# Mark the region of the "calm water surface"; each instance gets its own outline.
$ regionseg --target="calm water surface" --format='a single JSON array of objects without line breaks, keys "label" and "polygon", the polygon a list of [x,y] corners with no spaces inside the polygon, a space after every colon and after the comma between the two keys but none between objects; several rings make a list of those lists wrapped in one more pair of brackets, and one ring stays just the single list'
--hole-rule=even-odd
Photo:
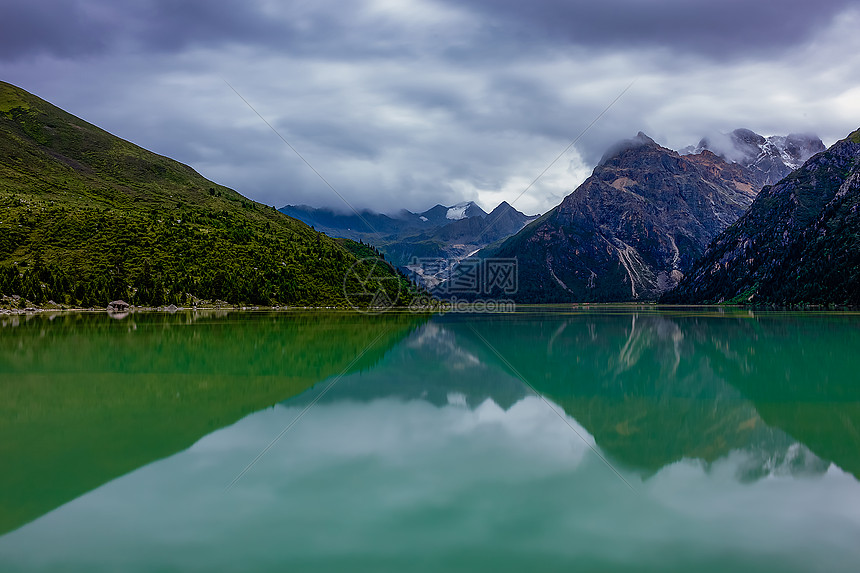
[{"label": "calm water surface", "polygon": [[860,545],[860,315],[800,314],[598,308],[594,310],[531,310],[509,315],[365,316],[331,313],[134,314],[118,321],[99,314],[3,318],[0,327],[0,571],[663,571],[857,571]]}]

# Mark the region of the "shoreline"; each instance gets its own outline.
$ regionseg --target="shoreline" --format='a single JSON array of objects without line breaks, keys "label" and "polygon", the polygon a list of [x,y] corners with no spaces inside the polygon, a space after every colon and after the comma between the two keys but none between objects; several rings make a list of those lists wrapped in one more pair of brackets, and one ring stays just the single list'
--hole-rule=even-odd
[{"label": "shoreline", "polygon": [[[171,305],[158,307],[130,306],[127,310],[117,311],[109,308],[83,307],[68,307],[60,305],[34,305],[23,308],[14,308],[7,306],[0,306],[0,316],[38,315],[48,313],[104,313],[116,318],[124,318],[133,313],[153,312],[173,314],[179,312],[211,312],[215,311],[230,312],[281,311],[335,311],[374,315],[404,311],[421,313],[434,312],[446,313],[444,308],[431,308],[413,309],[407,306],[397,306],[369,312],[346,306],[290,306],[234,305],[221,301],[185,307]],[[860,312],[860,308],[838,305],[743,305],[733,304],[699,305],[658,304],[654,302],[617,302],[615,303],[565,303],[519,304],[511,311],[495,312],[484,310],[474,312],[478,314],[507,314],[537,310],[580,311],[598,310],[657,311],[680,312],[687,310],[692,311],[741,311],[756,312],[855,313]]]},{"label": "shoreline", "polygon": [[0,315],[25,315],[49,313],[104,313],[116,315],[125,315],[140,312],[161,312],[170,313],[192,311],[255,311],[262,310],[266,311],[277,310],[287,311],[292,310],[337,310],[359,312],[354,309],[347,307],[317,306],[250,306],[228,305],[200,305],[192,307],[130,307],[128,311],[118,312],[105,308],[83,307],[63,307],[59,306],[41,307],[37,306],[22,308],[10,308],[0,307]]}]

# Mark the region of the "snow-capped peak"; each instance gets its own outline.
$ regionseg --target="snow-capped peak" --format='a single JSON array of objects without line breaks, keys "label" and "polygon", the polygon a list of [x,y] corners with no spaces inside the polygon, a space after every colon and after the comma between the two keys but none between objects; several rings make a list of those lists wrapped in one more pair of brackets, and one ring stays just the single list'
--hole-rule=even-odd
[{"label": "snow-capped peak", "polygon": [[702,139],[697,146],[691,146],[680,150],[680,154],[697,154],[707,149],[715,153],[730,162],[739,164],[746,168],[759,172],[762,184],[773,184],[800,166],[814,154],[824,150],[824,146],[820,139],[814,135],[792,134],[785,136],[776,135],[765,137],[746,129],[738,129],[728,134],[718,134]]},{"label": "snow-capped peak", "polygon": [[762,150],[759,158],[766,156],[779,156],[785,165],[794,170],[800,167],[805,160],[803,156],[795,157],[790,154],[787,147],[787,138],[784,136],[771,136],[766,138],[766,142],[761,146]]}]

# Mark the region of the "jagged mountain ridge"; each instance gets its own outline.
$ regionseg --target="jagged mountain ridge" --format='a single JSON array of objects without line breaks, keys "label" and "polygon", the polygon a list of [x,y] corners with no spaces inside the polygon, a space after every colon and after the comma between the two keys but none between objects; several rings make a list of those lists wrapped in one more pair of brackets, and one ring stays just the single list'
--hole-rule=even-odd
[{"label": "jagged mountain ridge", "polygon": [[720,134],[701,139],[697,146],[690,146],[680,151],[681,154],[698,154],[705,150],[712,151],[727,161],[738,163],[749,170],[759,187],[776,183],[804,164],[809,158],[825,149],[823,142],[815,135],[793,133],[786,136],[777,135],[765,137],[748,129],[740,128],[728,134]]},{"label": "jagged mountain ridge", "polygon": [[[305,206],[284,206],[280,211],[298,219],[331,236],[359,240],[377,247],[391,263],[410,273],[419,282],[432,286],[440,280],[426,273],[420,262],[432,259],[439,259],[456,262],[487,245],[516,233],[537,217],[525,215],[504,201],[488,214],[473,202],[467,201],[449,207],[439,204],[421,213],[415,213],[405,210],[393,216],[366,211],[349,214],[340,214],[330,209],[316,209]],[[437,269],[442,275],[445,269]]]},{"label": "jagged mountain ridge", "polygon": [[742,165],[727,162],[707,149],[698,154],[684,155],[660,146],[641,131],[635,138],[619,143],[608,151],[589,178],[554,209],[516,235],[480,253],[481,257],[517,257],[519,266],[519,286],[514,299],[520,302],[537,302],[654,300],[662,293],[676,285],[713,238],[741,216],[757,194],[755,179]]},{"label": "jagged mountain ridge", "polygon": [[663,302],[706,303],[726,301],[781,304],[812,303],[860,304],[860,129],[804,163],[803,167],[776,185],[764,188],[747,213],[717,238],[677,289],[663,297]]},{"label": "jagged mountain ridge", "polygon": [[286,205],[278,210],[283,213],[298,219],[319,230],[335,236],[357,240],[366,238],[370,235],[389,236],[387,235],[431,230],[465,218],[475,217],[484,218],[488,214],[472,201],[467,201],[449,207],[439,204],[423,212],[415,213],[404,209],[392,216],[368,210],[343,213],[330,208],[316,208],[306,205]]}]

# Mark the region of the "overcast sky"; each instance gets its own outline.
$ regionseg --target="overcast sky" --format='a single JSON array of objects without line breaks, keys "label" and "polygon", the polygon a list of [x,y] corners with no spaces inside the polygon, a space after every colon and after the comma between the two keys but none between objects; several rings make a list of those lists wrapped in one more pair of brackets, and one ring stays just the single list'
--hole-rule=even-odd
[{"label": "overcast sky", "polygon": [[344,207],[342,202],[226,84],[225,79],[354,206],[390,212],[474,200],[488,210],[504,199],[511,202],[634,81],[633,85],[514,206],[528,213],[548,211],[586,178],[609,144],[642,131],[673,150],[696,142],[703,136],[744,126],[764,135],[812,131],[828,145],[860,126],[860,5],[844,0],[599,0],[290,0],[35,0],[4,3],[0,28],[0,79],[11,82],[121,137],[193,166],[203,175],[266,204]]}]

